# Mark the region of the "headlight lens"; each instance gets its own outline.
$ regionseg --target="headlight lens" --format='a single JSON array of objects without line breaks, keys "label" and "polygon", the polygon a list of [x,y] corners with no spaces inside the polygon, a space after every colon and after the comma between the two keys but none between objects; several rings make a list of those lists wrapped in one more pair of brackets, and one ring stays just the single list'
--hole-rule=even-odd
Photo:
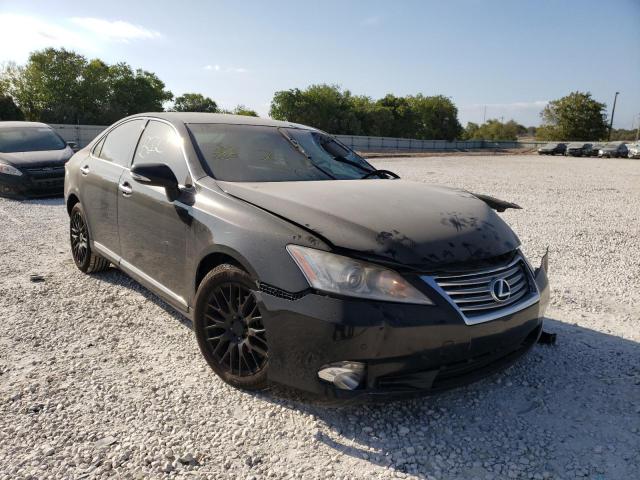
[{"label": "headlight lens", "polygon": [[434,303],[394,271],[372,264],[327,252],[297,245],[288,245],[287,250],[302,271],[310,285],[320,291],[355,297],[397,302],[430,305]]},{"label": "headlight lens", "polygon": [[0,163],[0,173],[10,175],[21,176],[22,172],[14,167],[10,165]]}]

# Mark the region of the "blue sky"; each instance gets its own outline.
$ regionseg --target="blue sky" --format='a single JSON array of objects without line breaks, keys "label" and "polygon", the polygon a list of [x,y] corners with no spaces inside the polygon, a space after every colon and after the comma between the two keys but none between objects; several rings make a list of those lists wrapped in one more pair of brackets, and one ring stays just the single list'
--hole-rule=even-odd
[{"label": "blue sky", "polygon": [[526,125],[539,124],[539,112],[546,102],[576,90],[589,91],[610,109],[615,91],[620,91],[614,126],[628,128],[638,126],[640,111],[640,0],[526,1],[495,0],[427,1],[234,1],[71,1],[0,0],[0,62],[11,61],[24,62],[30,50],[51,46],[70,48],[91,57],[99,57],[111,63],[121,61],[155,72],[176,95],[196,91],[210,96],[226,108],[242,103],[266,115],[274,91],[322,82],[339,84],[357,94],[365,94],[377,98],[387,94],[441,94],[451,97],[459,108],[461,122],[482,122],[485,105],[488,118],[513,118]]}]

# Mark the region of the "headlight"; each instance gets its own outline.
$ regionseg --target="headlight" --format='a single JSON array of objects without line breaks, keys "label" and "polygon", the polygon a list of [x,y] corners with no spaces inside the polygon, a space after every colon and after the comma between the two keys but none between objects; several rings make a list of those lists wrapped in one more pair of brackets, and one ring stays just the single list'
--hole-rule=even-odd
[{"label": "headlight", "polygon": [[21,176],[22,172],[14,167],[10,165],[0,163],[0,173],[10,175]]},{"label": "headlight", "polygon": [[396,272],[379,266],[323,251],[296,245],[288,245],[287,250],[302,271],[310,285],[317,290],[348,296],[378,300],[429,305],[434,305],[430,299],[411,285]]}]

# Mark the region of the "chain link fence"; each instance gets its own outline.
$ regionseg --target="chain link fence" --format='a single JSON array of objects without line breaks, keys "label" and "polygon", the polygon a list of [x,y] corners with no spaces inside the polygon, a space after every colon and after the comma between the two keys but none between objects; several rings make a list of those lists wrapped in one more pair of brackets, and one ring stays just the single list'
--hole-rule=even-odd
[{"label": "chain link fence", "polygon": [[[468,141],[456,140],[452,141],[440,140],[428,140],[386,137],[336,135],[336,138],[349,147],[360,152],[380,152],[399,153],[445,151],[461,151],[477,149],[492,149],[535,148],[547,142],[528,142],[472,140]],[[67,141],[73,141],[81,147],[85,146],[104,130],[108,127],[106,126],[60,124],[49,124]]]}]

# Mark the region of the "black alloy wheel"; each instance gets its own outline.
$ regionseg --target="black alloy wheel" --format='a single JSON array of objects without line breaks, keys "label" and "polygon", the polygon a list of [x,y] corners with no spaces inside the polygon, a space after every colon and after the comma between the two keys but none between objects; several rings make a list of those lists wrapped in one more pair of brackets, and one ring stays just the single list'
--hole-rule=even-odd
[{"label": "black alloy wheel", "polygon": [[72,214],[70,221],[70,239],[73,259],[77,265],[84,265],[89,254],[88,243],[88,232],[86,224],[80,210],[75,210]]},{"label": "black alloy wheel", "polygon": [[110,264],[108,260],[94,253],[91,248],[89,231],[85,217],[84,211],[80,203],[76,203],[71,210],[70,215],[70,240],[72,257],[77,267],[84,273],[93,273],[102,271],[108,268]]},{"label": "black alloy wheel", "polygon": [[225,283],[215,288],[210,294],[205,315],[207,322],[207,340],[211,346],[213,355],[220,365],[230,374],[242,377],[254,375],[264,367],[268,358],[268,347],[261,315],[253,292],[241,284]]},{"label": "black alloy wheel", "polygon": [[201,282],[196,295],[193,319],[194,329],[201,351],[211,368],[226,382],[235,387],[251,390],[264,389],[267,385],[269,358],[269,348],[262,313],[255,294],[256,284],[249,274],[235,265],[225,264],[216,267],[207,274]]}]

